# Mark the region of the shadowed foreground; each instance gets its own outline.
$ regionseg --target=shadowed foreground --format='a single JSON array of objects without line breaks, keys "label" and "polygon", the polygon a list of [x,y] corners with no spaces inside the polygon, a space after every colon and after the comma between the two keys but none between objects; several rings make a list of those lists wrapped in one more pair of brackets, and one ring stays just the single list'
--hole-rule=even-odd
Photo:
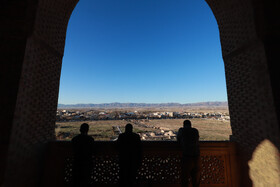
[{"label": "shadowed foreground", "polygon": [[[180,166],[181,152],[177,142],[143,142],[143,161],[137,175],[138,183],[142,186],[180,186]],[[226,187],[234,186],[238,186],[237,167],[235,147],[235,144],[231,142],[200,142],[202,165],[202,175],[201,186],[222,186]],[[44,177],[42,186],[69,186],[72,179],[72,161],[71,142],[60,142],[58,141],[49,143]],[[94,172],[93,170],[91,181],[94,186],[116,186],[119,179],[119,171],[117,150],[114,142],[96,142],[96,149],[97,154],[93,156],[94,164]]]}]

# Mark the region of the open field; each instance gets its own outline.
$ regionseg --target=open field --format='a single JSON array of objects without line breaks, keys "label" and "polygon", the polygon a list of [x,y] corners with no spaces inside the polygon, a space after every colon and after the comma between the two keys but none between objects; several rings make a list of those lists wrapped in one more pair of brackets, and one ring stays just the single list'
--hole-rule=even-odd
[{"label": "open field", "polygon": [[[176,133],[183,123],[184,119],[156,119],[154,120],[109,120],[89,121],[85,121],[90,125],[89,135],[93,136],[98,141],[104,140],[108,141],[112,139],[118,137],[113,133],[112,126],[120,126],[121,130],[124,131],[124,127],[127,123],[131,123],[134,127],[134,132],[139,133],[146,133],[153,132],[158,133],[163,130],[170,130]],[[193,118],[195,119],[191,119],[193,126],[199,130],[200,134],[200,141],[210,141],[229,140],[229,135],[232,134],[230,125],[230,121],[223,121],[212,119],[197,119]],[[75,135],[79,134],[79,127],[84,122],[78,121],[80,122],[56,122],[56,134],[58,139],[65,140],[71,140]]]},{"label": "open field", "polygon": [[[104,141],[108,141],[113,137],[115,137],[113,131],[112,126],[120,126],[120,127],[123,132],[125,126],[128,122],[124,120],[100,120],[98,121],[87,121],[84,123],[88,123],[90,128],[88,134],[93,137],[94,137],[95,140]],[[63,140],[71,140],[72,137],[79,134],[79,130],[80,126],[83,122],[57,122],[56,125],[57,126],[55,130],[57,135],[61,134],[59,133],[63,133],[68,136],[66,137],[62,137]],[[138,133],[139,132],[144,132],[145,130],[150,131],[155,130],[151,128],[150,129],[134,127],[134,132]]]},{"label": "open field", "polygon": [[[229,135],[233,134],[232,133],[231,131],[230,122],[228,121],[221,121],[210,119],[192,119],[191,121],[193,127],[198,129],[200,134],[200,140],[212,140],[216,141],[221,140],[229,140]],[[182,126],[184,119],[166,119],[164,120],[152,120],[151,119],[150,124],[155,126],[158,127],[164,127],[174,131],[177,132],[180,127],[182,127]]]}]

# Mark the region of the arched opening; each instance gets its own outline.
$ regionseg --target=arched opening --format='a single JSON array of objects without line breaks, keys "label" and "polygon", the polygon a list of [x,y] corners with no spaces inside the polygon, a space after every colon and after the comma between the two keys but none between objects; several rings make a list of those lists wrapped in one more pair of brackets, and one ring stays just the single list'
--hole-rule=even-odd
[{"label": "arched opening", "polygon": [[80,1],[75,9],[69,21],[62,69],[56,131],[57,138],[61,140],[69,140],[79,133],[79,126],[84,121],[90,124],[90,134],[97,140],[109,140],[116,139],[118,134],[117,127],[123,130],[126,123],[132,123],[135,127],[135,131],[139,133],[143,140],[176,140],[176,134],[185,119],[191,119],[195,128],[200,131],[200,140],[228,140],[231,133],[227,100],[224,66],[221,51],[218,26],[212,12],[206,2],[202,1],[195,2],[185,1],[178,2],[158,1],[153,2],[147,1],[136,2],[122,1],[117,2],[99,1]]},{"label": "arched opening", "polygon": [[[57,105],[60,71],[64,48],[67,24],[72,11],[75,7],[77,0],[66,1],[62,0],[51,2],[47,0],[38,1],[7,1],[1,2],[1,17],[4,21],[1,38],[3,42],[1,58],[5,64],[1,71],[5,80],[2,87],[9,88],[1,93],[1,101],[4,106],[9,106],[2,111],[3,123],[0,130],[2,143],[1,164],[6,165],[0,169],[1,174],[0,183],[9,186],[19,186],[25,184],[29,186],[38,186],[40,177],[40,169],[43,164],[39,164],[43,156],[44,145],[49,141],[54,140],[55,116]],[[248,162],[251,158],[256,148],[261,151],[256,152],[256,158],[262,158],[264,163],[257,165],[252,164],[254,174],[265,173],[267,168],[274,168],[269,160],[272,156],[263,151],[263,147],[268,147],[276,159],[279,148],[279,101],[278,97],[279,83],[279,74],[272,58],[278,56],[279,40],[279,24],[275,19],[279,17],[279,3],[268,1],[253,1],[229,0],[223,1],[207,0],[217,20],[219,28],[224,62],[225,66],[229,106],[233,135],[233,139],[237,144],[242,174],[241,176],[242,186],[250,186],[248,167]],[[251,174],[254,178],[258,178],[258,183],[269,184],[264,176]]]}]

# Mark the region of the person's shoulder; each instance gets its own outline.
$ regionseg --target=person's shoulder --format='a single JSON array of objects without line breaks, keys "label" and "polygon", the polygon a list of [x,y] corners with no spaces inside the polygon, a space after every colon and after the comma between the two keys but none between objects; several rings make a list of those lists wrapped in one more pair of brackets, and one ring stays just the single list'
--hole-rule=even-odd
[{"label": "person's shoulder", "polygon": [[179,127],[178,133],[183,133],[185,130],[185,128],[181,127],[180,129]]},{"label": "person's shoulder", "polygon": [[198,131],[198,129],[194,128],[191,129],[194,131]]},{"label": "person's shoulder", "polygon": [[120,134],[119,135],[117,141],[118,139],[118,141],[124,138],[126,136],[124,135],[126,134],[122,133]]},{"label": "person's shoulder", "polygon": [[124,133],[122,133],[118,135],[120,136],[118,137],[123,137],[127,134]]},{"label": "person's shoulder", "polygon": [[182,127],[178,129],[177,136],[181,136],[183,132],[184,129]]},{"label": "person's shoulder", "polygon": [[94,141],[94,138],[91,136],[87,136],[87,137],[90,141]]},{"label": "person's shoulder", "polygon": [[192,128],[192,130],[194,133],[198,133],[199,132],[198,129],[194,128]]},{"label": "person's shoulder", "polygon": [[77,141],[80,137],[80,135],[75,135],[77,136],[73,137],[71,141],[73,142]]},{"label": "person's shoulder", "polygon": [[181,129],[180,127],[178,131],[183,131],[184,129],[182,126]]},{"label": "person's shoulder", "polygon": [[136,138],[140,138],[140,135],[136,133],[133,133],[133,134]]}]

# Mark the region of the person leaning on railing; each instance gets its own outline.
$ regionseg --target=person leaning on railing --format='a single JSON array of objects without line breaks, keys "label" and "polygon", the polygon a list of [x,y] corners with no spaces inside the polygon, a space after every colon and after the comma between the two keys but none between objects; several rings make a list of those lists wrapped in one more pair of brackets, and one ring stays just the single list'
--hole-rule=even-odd
[{"label": "person leaning on railing", "polygon": [[94,150],[94,138],[88,135],[89,127],[88,123],[83,123],[80,128],[80,130],[81,134],[78,135],[73,138],[71,142],[72,142],[74,158],[73,163],[73,186],[76,187],[86,187],[90,186],[91,181],[91,172],[93,168],[93,161],[92,157]]},{"label": "person leaning on railing", "polygon": [[181,147],[182,151],[182,160],[181,165],[182,169],[181,174],[181,185],[185,187],[185,186],[189,186],[190,181],[189,180],[191,177],[192,186],[197,187],[200,185],[200,173],[201,163],[200,158],[199,137],[199,132],[196,128],[192,128],[191,125],[191,121],[189,120],[185,120],[184,123],[183,128],[180,128],[177,135],[177,140]]},{"label": "person leaning on railing", "polygon": [[139,135],[135,133],[133,133],[133,127],[130,123],[125,126],[125,132],[119,135],[119,136],[116,143],[119,151],[120,177],[119,186],[122,187],[131,187],[135,186],[136,180],[137,171],[139,168],[141,164],[142,160],[142,149],[141,140]]}]

